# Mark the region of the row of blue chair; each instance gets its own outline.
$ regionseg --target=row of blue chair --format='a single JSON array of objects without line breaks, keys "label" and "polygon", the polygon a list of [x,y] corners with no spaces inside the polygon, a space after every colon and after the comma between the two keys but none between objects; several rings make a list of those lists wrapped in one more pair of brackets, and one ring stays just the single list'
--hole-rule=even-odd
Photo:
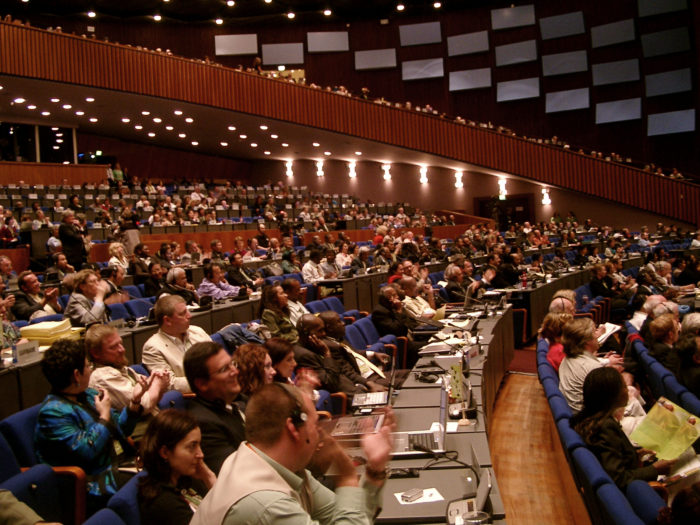
[{"label": "row of blue chair", "polygon": [[637,361],[641,364],[647,381],[647,385],[655,398],[664,397],[677,404],[692,414],[700,415],[700,399],[679,382],[673,373],[666,368],[651,355],[641,338],[635,337],[639,334],[634,326],[627,322],[626,328],[632,340],[631,348]]},{"label": "row of blue chair", "polygon": [[343,304],[337,296],[329,296],[323,299],[307,302],[304,306],[312,313],[320,313],[326,311],[333,311],[339,314],[342,319],[348,324],[350,324],[363,317],[366,317],[369,313],[355,309],[346,310]]},{"label": "row of blue chair", "polygon": [[539,339],[537,346],[537,361],[538,375],[546,396],[564,453],[569,464],[573,476],[589,512],[592,523],[599,524],[651,525],[656,523],[659,510],[665,506],[663,499],[644,481],[636,481],[629,484],[625,494],[617,487],[595,456],[586,446],[582,438],[571,426],[572,412],[559,389],[558,375],[546,358],[550,346],[545,339]]}]

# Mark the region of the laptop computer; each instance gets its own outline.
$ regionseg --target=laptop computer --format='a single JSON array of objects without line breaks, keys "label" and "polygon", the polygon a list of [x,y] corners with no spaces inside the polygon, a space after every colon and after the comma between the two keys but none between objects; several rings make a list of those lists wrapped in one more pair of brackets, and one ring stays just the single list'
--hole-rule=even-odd
[{"label": "laptop computer", "polygon": [[358,417],[347,416],[338,418],[330,431],[331,436],[337,439],[345,440],[352,439],[350,440],[358,439],[363,435],[369,433],[374,433],[378,432],[382,425],[384,420],[385,415],[384,413]]},{"label": "laptop computer", "polygon": [[438,423],[438,428],[434,430],[399,432],[393,433],[394,439],[394,445],[391,454],[392,457],[405,457],[428,456],[439,453],[445,452],[445,440],[447,427],[448,399],[446,387],[443,382],[441,387],[440,406],[440,417]]},{"label": "laptop computer", "polygon": [[391,401],[394,388],[395,388],[395,376],[396,371],[394,354],[392,354],[390,381],[388,391],[359,393],[353,396],[352,407],[355,408],[359,408],[381,406],[385,406]]}]

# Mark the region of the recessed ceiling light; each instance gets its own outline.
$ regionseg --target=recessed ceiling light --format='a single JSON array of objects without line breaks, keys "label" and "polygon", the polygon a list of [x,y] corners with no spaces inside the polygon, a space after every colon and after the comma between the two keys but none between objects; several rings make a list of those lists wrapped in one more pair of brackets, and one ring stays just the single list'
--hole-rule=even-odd
[{"label": "recessed ceiling light", "polygon": [[331,155],[331,152],[330,151],[326,151],[325,150],[324,155],[329,156]]},{"label": "recessed ceiling light", "polygon": [[319,147],[320,145],[319,143],[315,142],[311,145],[313,145],[313,147]]},{"label": "recessed ceiling light", "polygon": [[159,14],[157,14],[153,16],[153,19],[156,21],[160,21],[162,20],[162,16]]},{"label": "recessed ceiling light", "polygon": [[57,138],[56,143],[63,143],[63,139],[58,139]]},{"label": "recessed ceiling light", "polygon": [[360,156],[362,155],[362,152],[361,151],[357,151],[356,150],[355,155]]},{"label": "recessed ceiling light", "polygon": [[282,143],[281,146],[283,147],[287,147],[290,145],[287,143]]},{"label": "recessed ceiling light", "polygon": [[244,134],[240,134],[242,135],[239,135],[240,139],[245,140],[247,137],[248,136]]},{"label": "recessed ceiling light", "polygon": [[434,2],[433,7],[436,9],[438,9],[442,7],[442,3],[440,2]]},{"label": "recessed ceiling light", "polygon": [[186,138],[186,134],[185,133],[181,133],[177,135],[179,136],[177,137],[182,138]]},{"label": "recessed ceiling light", "polygon": [[171,131],[175,128],[174,127],[170,125],[167,125],[165,128],[166,130]]},{"label": "recessed ceiling light", "polygon": [[40,115],[45,116],[49,116],[50,114],[51,113],[47,111],[44,111],[40,113],[42,114]]},{"label": "recessed ceiling light", "polygon": [[125,117],[120,120],[124,123],[129,123],[130,121],[130,119]]},{"label": "recessed ceiling light", "polygon": [[3,90],[4,88],[1,84],[0,86],[0,90]]},{"label": "recessed ceiling light", "polygon": [[26,100],[24,98],[18,97],[13,100],[14,103],[19,104],[23,104]]},{"label": "recessed ceiling light", "polygon": [[325,16],[329,16],[333,13],[332,12],[330,9],[325,9],[323,12],[323,13]]},{"label": "recessed ceiling light", "polygon": [[157,135],[153,132],[149,132],[148,135],[150,137],[154,137]]},{"label": "recessed ceiling light", "polygon": [[235,131],[236,129],[236,127],[232,125],[230,125],[229,127],[228,125],[228,130],[231,131]]},{"label": "recessed ceiling light", "polygon": [[148,116],[150,115],[150,111],[143,111],[140,113],[144,116]]},{"label": "recessed ceiling light", "polygon": [[157,117],[154,117],[153,120],[154,123],[161,123],[162,121],[162,119]]},{"label": "recessed ceiling light", "polygon": [[267,4],[269,4],[273,1],[271,0],[265,0],[263,1]]},{"label": "recessed ceiling light", "polygon": [[56,137],[63,137],[63,133],[56,133]]},{"label": "recessed ceiling light", "polygon": [[54,145],[53,148],[55,150],[59,150],[60,148],[60,146],[56,145]]},{"label": "recessed ceiling light", "polygon": [[92,97],[88,97],[84,100],[86,100],[86,102],[91,103],[95,101],[96,100]]},{"label": "recessed ceiling light", "polygon": [[399,11],[404,11],[405,7],[403,4],[397,4],[396,8],[398,12]]},{"label": "recessed ceiling light", "polygon": [[28,105],[27,108],[29,110],[34,110],[38,107],[35,105]]},{"label": "recessed ceiling light", "polygon": [[288,19],[294,19],[296,15],[292,12],[288,12],[286,16],[287,16]]},{"label": "recessed ceiling light", "polygon": [[60,102],[60,99],[53,97],[55,98],[51,98],[50,100],[52,103],[56,103]]},{"label": "recessed ceiling light", "polygon": [[284,71],[286,70],[286,66],[284,65],[279,65],[277,69],[279,70],[277,71]]},{"label": "recessed ceiling light", "polygon": [[269,151],[264,151],[265,156],[266,155],[270,155],[272,153]]},{"label": "recessed ceiling light", "polygon": [[77,111],[75,112],[76,116],[82,116],[86,113],[83,111]]},{"label": "recessed ceiling light", "polygon": [[63,109],[68,110],[72,108],[72,105],[68,104],[64,104],[62,107]]},{"label": "recessed ceiling light", "polygon": [[260,128],[262,130],[267,130],[268,128],[268,126],[266,125],[261,125]]},{"label": "recessed ceiling light", "polygon": [[278,135],[276,134],[272,134],[269,136],[273,139],[277,139],[278,137]]},{"label": "recessed ceiling light", "polygon": [[253,148],[257,148],[258,146],[258,144],[256,143],[252,143],[249,145]]},{"label": "recessed ceiling light", "polygon": [[98,121],[98,119],[94,117],[92,117],[88,120],[93,123],[99,122]]},{"label": "recessed ceiling light", "polygon": [[220,144],[221,146],[226,147],[228,146],[228,142],[222,142],[224,141],[220,142]]},{"label": "recessed ceiling light", "polygon": [[235,1],[233,0],[227,0],[227,6],[231,7],[235,6]]},{"label": "recessed ceiling light", "polygon": [[199,142],[197,141],[192,141],[191,144],[193,146],[198,146],[199,144]]},{"label": "recessed ceiling light", "polygon": [[96,13],[95,12],[91,10],[92,11],[88,11],[87,14],[88,17],[92,18],[96,17]]},{"label": "recessed ceiling light", "polygon": [[216,24],[218,25],[222,25],[223,23],[223,19],[219,18],[218,17],[215,21]]},{"label": "recessed ceiling light", "polygon": [[174,114],[179,116],[183,114],[184,113],[180,110],[176,110],[175,109]]},{"label": "recessed ceiling light", "polygon": [[185,119],[185,122],[190,123],[192,123],[194,121],[193,118],[189,117]]},{"label": "recessed ceiling light", "polygon": [[133,127],[137,130],[142,130],[143,128],[143,126],[141,125],[136,125]]},{"label": "recessed ceiling light", "polygon": [[57,127],[52,127],[51,130],[53,131],[57,131],[60,129]]}]

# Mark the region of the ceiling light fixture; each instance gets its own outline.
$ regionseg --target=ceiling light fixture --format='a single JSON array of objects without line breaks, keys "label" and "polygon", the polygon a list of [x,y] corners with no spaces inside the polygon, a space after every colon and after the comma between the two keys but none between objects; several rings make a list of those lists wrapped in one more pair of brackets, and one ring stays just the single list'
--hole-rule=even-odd
[{"label": "ceiling light fixture", "polygon": [[252,143],[249,145],[253,148],[257,148],[258,146],[258,144],[256,143]]},{"label": "ceiling light fixture", "polygon": [[191,144],[193,146],[198,146],[199,144],[199,142],[197,141],[192,141]]},{"label": "ceiling light fixture", "polygon": [[156,136],[157,135],[153,132],[149,132],[148,135],[148,136],[152,138]]},{"label": "ceiling light fixture", "polygon": [[188,123],[193,123],[193,118],[189,117],[185,119],[185,122]]},{"label": "ceiling light fixture", "polygon": [[332,12],[330,9],[325,9],[323,12],[324,15],[327,16],[331,16]]},{"label": "ceiling light fixture", "polygon": [[52,103],[56,103],[60,102],[60,99],[53,97],[55,98],[51,98],[50,100]]},{"label": "ceiling light fixture", "polygon": [[290,145],[287,143],[282,143],[281,146],[286,148],[287,147]]},{"label": "ceiling light fixture", "polygon": [[130,118],[127,118],[125,117],[120,120],[124,123],[128,123],[130,122]]},{"label": "ceiling light fixture", "polygon": [[400,11],[404,11],[405,7],[404,5],[399,3],[396,7],[396,10],[402,12]]},{"label": "ceiling light fixture", "polygon": [[288,19],[294,19],[296,15],[295,14],[294,12],[288,12],[286,16],[287,16]]},{"label": "ceiling light fixture", "polygon": [[264,155],[270,155],[271,153],[271,152],[266,150],[265,152],[264,150]]},{"label": "ceiling light fixture", "polygon": [[186,134],[185,133],[181,133],[177,135],[179,136],[177,137],[182,138],[186,138]]},{"label": "ceiling light fixture", "polygon": [[38,107],[35,105],[28,105],[27,108],[29,110],[34,110]]},{"label": "ceiling light fixture", "polygon": [[218,18],[214,20],[217,25],[222,25],[223,23],[223,19],[219,18]]},{"label": "ceiling light fixture", "polygon": [[148,116],[150,115],[150,111],[143,111],[140,113],[144,116]]},{"label": "ceiling light fixture", "polygon": [[260,129],[263,130],[267,130],[268,128],[268,126],[266,125],[260,125]]},{"label": "ceiling light fixture", "polygon": [[325,150],[324,155],[329,156],[331,155],[331,152],[330,151],[326,151]]},{"label": "ceiling light fixture", "polygon": [[233,0],[227,0],[227,6],[232,7],[236,6],[235,5],[235,1]]},{"label": "ceiling light fixture", "polygon": [[154,117],[153,120],[154,123],[161,123],[162,121],[162,119],[158,117]]},{"label": "ceiling light fixture", "polygon": [[248,135],[243,134],[239,135],[239,138],[243,140],[244,140],[248,137],[246,136]]},{"label": "ceiling light fixture", "polygon": [[270,137],[272,139],[277,139],[278,137],[278,135],[276,134],[271,134]]},{"label": "ceiling light fixture", "polygon": [[166,130],[171,131],[175,128],[174,127],[170,125],[167,125],[165,128]]},{"label": "ceiling light fixture", "polygon": [[360,151],[356,151],[354,154],[357,156],[361,156],[362,154],[362,152]]},{"label": "ceiling light fixture", "polygon": [[18,97],[19,98],[16,98],[12,101],[16,104],[23,104],[26,100],[24,98]]},{"label": "ceiling light fixture", "polygon": [[95,99],[91,97],[87,97],[85,100],[86,102],[91,103],[95,101]]},{"label": "ceiling light fixture", "polygon": [[433,7],[436,9],[440,9],[442,7],[442,3],[438,1],[433,3]]},{"label": "ceiling light fixture", "polygon": [[87,12],[87,16],[90,18],[95,18],[96,16],[96,12],[92,10],[91,10]]},{"label": "ceiling light fixture", "polygon": [[77,116],[82,116],[86,113],[83,111],[76,111],[75,114]]},{"label": "ceiling light fixture", "polygon": [[229,127],[228,125],[228,130],[231,131],[235,131],[236,129],[236,127],[232,125],[230,125]]},{"label": "ceiling light fixture", "polygon": [[153,17],[154,21],[158,22],[162,20],[162,16],[159,14],[155,14]]},{"label": "ceiling light fixture", "polygon": [[93,123],[99,122],[98,121],[98,119],[96,117],[92,117],[88,120]]},{"label": "ceiling light fixture", "polygon": [[143,126],[141,125],[136,125],[133,127],[137,130],[142,130],[143,128]]},{"label": "ceiling light fixture", "polygon": [[68,110],[72,108],[72,105],[68,104],[64,104],[62,107],[63,109]]},{"label": "ceiling light fixture", "polygon": [[319,147],[320,145],[319,143],[315,142],[311,144],[314,146],[312,147]]},{"label": "ceiling light fixture", "polygon": [[223,147],[227,147],[228,146],[228,142],[226,142],[222,141],[221,143],[220,141],[220,145]]},{"label": "ceiling light fixture", "polygon": [[183,114],[184,113],[180,110],[174,110],[174,114],[179,116]]}]

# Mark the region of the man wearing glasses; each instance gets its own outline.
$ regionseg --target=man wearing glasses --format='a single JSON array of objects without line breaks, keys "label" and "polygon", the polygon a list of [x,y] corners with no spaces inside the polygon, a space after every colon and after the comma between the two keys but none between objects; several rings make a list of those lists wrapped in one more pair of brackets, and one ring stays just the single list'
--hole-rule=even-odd
[{"label": "man wearing glasses", "polygon": [[204,462],[217,476],[225,459],[238,449],[239,444],[245,439],[245,424],[240,410],[244,408],[236,402],[241,389],[238,379],[238,370],[236,364],[222,347],[213,342],[202,342],[193,345],[185,354],[184,363],[185,374],[195,398],[187,400],[186,410],[198,421],[201,432],[201,447],[204,454]]}]

